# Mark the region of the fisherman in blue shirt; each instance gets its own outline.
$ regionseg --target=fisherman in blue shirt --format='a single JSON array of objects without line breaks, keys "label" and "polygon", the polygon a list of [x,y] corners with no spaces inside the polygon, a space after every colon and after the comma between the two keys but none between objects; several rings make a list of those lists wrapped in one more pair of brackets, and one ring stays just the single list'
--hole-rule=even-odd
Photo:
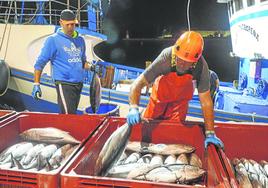
[{"label": "fisherman in blue shirt", "polygon": [[54,34],[48,37],[34,66],[35,69],[34,74],[34,85],[32,93],[32,97],[37,100],[42,96],[40,85],[40,79],[42,71],[46,64],[50,61],[52,66],[52,75],[55,82],[57,94],[57,98],[58,104],[60,108],[60,112],[66,114],[75,114],[79,103],[81,91],[83,86],[83,69],[90,69],[91,63],[87,62],[85,52],[86,48],[84,39],[75,30],[75,26],[78,22],[74,13],[70,9],[66,9],[61,12],[60,18],[60,22],[61,28]]}]

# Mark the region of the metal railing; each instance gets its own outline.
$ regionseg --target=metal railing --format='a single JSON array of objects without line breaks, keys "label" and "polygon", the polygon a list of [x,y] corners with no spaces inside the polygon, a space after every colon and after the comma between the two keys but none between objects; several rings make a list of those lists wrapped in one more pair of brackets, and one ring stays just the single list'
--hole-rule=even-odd
[{"label": "metal railing", "polygon": [[[41,0],[43,1],[38,0],[32,1],[34,0],[0,0],[0,23],[4,23],[25,24],[42,24],[59,25],[60,15],[61,11],[67,8],[73,10],[77,15],[79,22],[79,27],[87,28],[92,31],[102,33],[102,28],[103,18],[101,15],[101,11],[99,7],[97,7],[89,1],[83,4],[81,4],[80,0],[76,1],[72,1],[66,0],[68,1],[46,0]],[[88,16],[91,15],[91,17]]]}]

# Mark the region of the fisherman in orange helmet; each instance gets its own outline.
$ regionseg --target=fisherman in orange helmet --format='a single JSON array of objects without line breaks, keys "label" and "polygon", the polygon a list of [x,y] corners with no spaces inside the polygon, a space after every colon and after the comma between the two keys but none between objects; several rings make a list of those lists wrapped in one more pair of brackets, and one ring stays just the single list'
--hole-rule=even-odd
[{"label": "fisherman in orange helmet", "polygon": [[148,105],[143,114],[143,117],[149,119],[163,119],[184,121],[186,117],[189,102],[193,96],[194,87],[193,80],[195,81],[203,113],[205,124],[205,135],[206,133],[205,145],[206,149],[209,144],[213,144],[219,147],[223,148],[224,146],[221,140],[215,135],[214,126],[214,114],[213,103],[210,94],[210,77],[208,65],[202,54],[204,44],[203,37],[198,33],[193,31],[189,31],[182,34],[178,39],[174,45],[163,50],[150,66],[135,80],[131,87],[129,99],[130,109],[127,118],[128,125],[134,125],[141,122],[141,115],[138,106],[139,104],[141,91],[143,87],[153,83],[152,91]]}]

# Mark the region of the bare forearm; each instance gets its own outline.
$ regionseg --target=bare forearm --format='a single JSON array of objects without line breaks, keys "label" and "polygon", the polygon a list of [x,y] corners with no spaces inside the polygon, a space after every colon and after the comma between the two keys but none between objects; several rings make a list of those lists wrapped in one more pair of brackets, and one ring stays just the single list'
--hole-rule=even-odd
[{"label": "bare forearm", "polygon": [[138,77],[133,83],[130,90],[129,101],[130,105],[133,106],[138,106],[139,104],[140,99],[141,91],[144,86],[148,85],[148,84],[144,76],[142,75]]},{"label": "bare forearm", "polygon": [[212,101],[210,96],[210,92],[208,90],[207,92],[201,93],[199,94],[200,102],[203,113],[203,115],[206,127],[206,130],[213,131],[214,131],[214,110]]},{"label": "bare forearm", "polygon": [[40,83],[41,73],[42,75],[42,70],[35,70],[34,73],[34,83]]}]

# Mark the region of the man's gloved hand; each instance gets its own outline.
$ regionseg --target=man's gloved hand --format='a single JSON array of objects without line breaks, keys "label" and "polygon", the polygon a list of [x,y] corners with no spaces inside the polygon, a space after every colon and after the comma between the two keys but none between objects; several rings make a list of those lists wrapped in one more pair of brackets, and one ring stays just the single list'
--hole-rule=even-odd
[{"label": "man's gloved hand", "polygon": [[210,134],[206,134],[205,145],[206,150],[209,143],[210,145],[210,143],[215,145],[216,146],[221,148],[224,149],[224,145],[222,141],[214,134],[216,133],[208,133]]},{"label": "man's gloved hand", "polygon": [[129,125],[133,125],[137,124],[141,122],[141,118],[140,113],[137,107],[131,107],[127,116],[127,122]]},{"label": "man's gloved hand", "polygon": [[32,97],[37,100],[40,98],[41,98],[42,94],[39,82],[38,84],[36,83],[35,82],[32,93]]},{"label": "man's gloved hand", "polygon": [[93,60],[91,61],[86,62],[87,64],[88,69],[91,71],[95,71],[96,69],[96,63],[97,65],[96,61]]},{"label": "man's gloved hand", "polygon": [[90,67],[90,71],[95,71],[96,69],[96,65],[92,63],[91,63]]},{"label": "man's gloved hand", "polygon": [[86,61],[84,67],[86,69],[90,71],[95,71],[96,67],[96,63],[93,59],[93,61]]}]

